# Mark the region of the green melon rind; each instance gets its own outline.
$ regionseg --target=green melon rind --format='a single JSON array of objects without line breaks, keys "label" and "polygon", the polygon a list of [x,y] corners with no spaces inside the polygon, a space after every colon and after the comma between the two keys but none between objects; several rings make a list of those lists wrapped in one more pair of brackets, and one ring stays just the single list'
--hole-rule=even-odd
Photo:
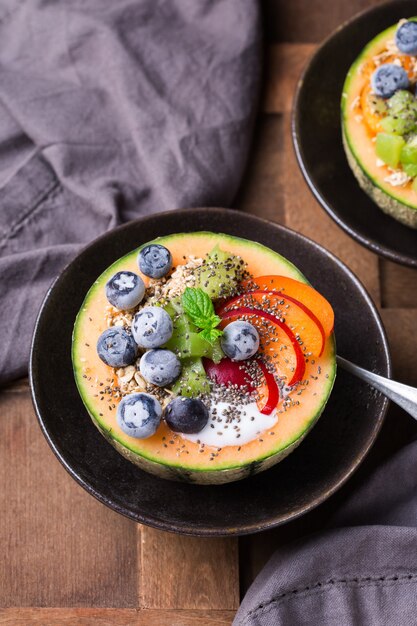
[{"label": "green melon rind", "polygon": [[[74,374],[77,387],[84,404],[94,424],[106,439],[110,443],[127,459],[143,469],[162,478],[204,484],[219,484],[239,480],[269,468],[283,459],[298,446],[317,421],[323,411],[333,386],[336,374],[336,351],[334,335],[330,338],[332,342],[332,354],[334,365],[333,369],[323,388],[323,401],[311,418],[309,422],[305,423],[291,441],[286,441],[285,445],[269,451],[267,455],[257,458],[254,462],[246,461],[231,465],[218,463],[213,467],[203,466],[197,467],[183,466],[180,461],[165,463],[156,456],[137,451],[119,435],[112,432],[96,413],[90,402],[89,393],[82,374],[82,366],[77,354],[77,331],[86,305],[95,294],[124,264],[126,260],[137,254],[143,246],[152,243],[168,244],[173,237],[188,237],[189,233],[180,233],[157,238],[132,251],[120,258],[102,273],[89,290],[75,321],[72,342],[72,358]],[[240,238],[218,233],[202,232],[192,233],[192,236],[212,237],[217,241],[221,237],[221,243],[227,245],[227,240],[241,242],[242,248],[255,246],[262,249],[266,255],[276,257],[291,270],[293,278],[309,284],[303,274],[289,261],[284,257],[259,243]]]},{"label": "green melon rind", "polygon": [[[97,423],[95,416],[90,413],[94,424],[110,444],[127,459],[142,469],[164,479],[199,484],[222,484],[243,479],[268,469],[281,461],[299,446],[318,420],[325,407],[327,396],[321,406],[306,427],[302,429],[301,434],[296,436],[293,441],[277,451],[271,453],[252,462],[247,462],[240,465],[224,467],[218,465],[214,468],[199,468],[185,467],[180,464],[165,464],[160,461],[141,455],[133,451],[124,443],[123,444],[106,429]],[[333,386],[336,370],[335,366],[329,390],[329,394]]]},{"label": "green melon rind", "polygon": [[[395,193],[395,189],[389,190],[381,186],[381,182],[374,178],[363,165],[360,157],[348,132],[346,121],[350,114],[346,107],[347,97],[352,80],[355,76],[360,65],[373,51],[374,47],[383,39],[393,34],[398,26],[394,25],[382,32],[367,44],[350,68],[343,87],[341,108],[342,116],[342,132],[343,144],[349,165],[360,186],[364,192],[368,194],[381,210],[409,227],[417,228],[417,202],[413,204],[406,201]],[[409,18],[413,21],[417,21],[417,18]]]},{"label": "green melon rind", "polygon": [[361,166],[351,148],[351,146],[347,141],[345,133],[343,133],[343,143],[346,155],[349,165],[359,184],[362,190],[367,193],[383,212],[393,217],[405,225],[413,228],[417,228],[417,206],[415,209],[408,206],[403,202],[396,200],[394,196],[391,196],[380,187]]}]

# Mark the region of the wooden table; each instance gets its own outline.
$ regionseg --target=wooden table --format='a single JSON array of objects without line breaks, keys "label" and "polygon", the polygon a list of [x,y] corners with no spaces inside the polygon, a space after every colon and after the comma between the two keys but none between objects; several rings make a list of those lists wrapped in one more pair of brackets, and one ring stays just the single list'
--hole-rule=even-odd
[{"label": "wooden table", "polygon": [[[244,592],[276,546],[294,537],[323,526],[331,513],[372,468],[417,434],[415,423],[400,410],[392,408],[376,445],[361,469],[341,492],[314,512],[283,528],[242,539],[203,539],[177,536],[140,526],[120,516],[96,501],[71,479],[50,450],[39,429],[33,412],[27,381],[21,381],[0,393],[0,485],[0,624],[21,625],[64,625],[225,626],[230,624]],[[378,258],[345,235],[320,208],[307,188],[297,167],[290,139],[290,114],[294,89],[299,73],[319,41],[344,20],[363,8],[378,2],[363,0],[286,0],[269,0],[263,3],[267,44],[265,85],[252,154],[243,185],[235,206],[249,212],[287,225],[319,242],[336,254],[360,277],[380,309],[390,340],[396,377],[417,386],[416,349],[417,273]]]}]

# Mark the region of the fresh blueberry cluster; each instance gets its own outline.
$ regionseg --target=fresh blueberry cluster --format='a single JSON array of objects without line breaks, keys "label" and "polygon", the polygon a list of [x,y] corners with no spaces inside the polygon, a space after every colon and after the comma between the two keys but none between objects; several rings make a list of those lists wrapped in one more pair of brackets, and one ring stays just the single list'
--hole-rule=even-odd
[{"label": "fresh blueberry cluster", "polygon": [[[402,67],[394,63],[384,63],[377,68],[373,73],[371,77],[371,86],[374,93],[378,96],[387,99],[391,97],[399,90],[406,90],[410,88],[410,82],[407,71]],[[417,23],[413,21],[405,21],[398,26],[395,36],[395,43],[400,52],[406,55],[417,55]]]},{"label": "fresh blueberry cluster", "polygon": [[[129,436],[139,439],[149,438],[156,432],[161,422],[163,412],[159,401],[152,395],[145,393],[132,393],[125,396],[118,405],[117,412],[117,421],[122,431]],[[209,412],[205,404],[199,399],[180,396],[171,401],[167,406],[163,416],[168,426],[175,432],[190,434],[198,433],[207,425],[209,418]]]},{"label": "fresh blueberry cluster", "polygon": [[[167,311],[163,307],[147,305],[140,309],[133,317],[131,331],[119,326],[109,328],[100,335],[97,344],[98,355],[107,365],[117,368],[133,364],[136,360],[140,349],[145,350],[139,361],[139,370],[146,382],[157,387],[168,387],[178,379],[181,373],[181,361],[174,352],[163,347],[173,336],[173,322]],[[169,428],[176,432],[191,434],[200,432],[209,422],[209,411],[202,399],[177,396],[167,406],[163,415],[162,407],[156,396],[145,393],[131,393],[124,396],[117,408],[117,421],[123,432],[132,437],[141,439],[150,437],[156,432],[163,416]],[[117,272],[106,284],[105,290],[108,301],[119,310],[131,310],[141,303],[145,294],[145,284],[141,277],[135,273],[127,270]],[[247,359],[253,356],[259,348],[259,336],[255,327],[246,321],[235,321],[227,326],[221,338],[221,345],[225,355],[236,361]],[[138,256],[138,266],[143,275],[153,278],[160,278],[167,275],[172,267],[172,257],[170,251],[160,244],[151,244],[141,249]]]}]

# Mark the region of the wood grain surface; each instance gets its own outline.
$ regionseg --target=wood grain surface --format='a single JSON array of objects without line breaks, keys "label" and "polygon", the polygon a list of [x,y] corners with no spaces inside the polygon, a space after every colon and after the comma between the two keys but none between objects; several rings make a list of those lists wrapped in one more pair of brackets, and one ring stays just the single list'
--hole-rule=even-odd
[{"label": "wood grain surface", "polygon": [[[202,539],[178,536],[139,526],[109,510],[90,496],[70,478],[51,452],[37,425],[26,381],[19,381],[0,393],[0,551],[0,625],[15,626],[108,626],[225,626],[231,624],[240,598],[273,551],[275,547],[320,527],[343,500],[381,460],[387,458],[417,433],[416,425],[400,409],[390,409],[386,423],[376,445],[360,470],[340,492],[314,512],[285,527],[243,539]],[[263,4],[267,40],[265,82],[251,156],[235,206],[253,214],[287,225],[319,242],[341,258],[362,280],[380,310],[390,341],[396,378],[417,385],[417,369],[414,364],[417,342],[415,327],[417,308],[417,272],[378,258],[345,235],[321,209],[306,186],[297,166],[290,137],[290,117],[294,91],[299,75],[318,43],[343,21],[351,17],[354,13],[378,2],[374,0],[331,0],[266,0]]]},{"label": "wood grain surface", "polygon": [[32,608],[26,609],[16,608],[14,609],[0,609],[0,625],[5,626],[134,626],[229,626],[234,616],[234,611],[181,610],[164,610],[158,609],[154,610],[132,609],[92,609],[86,608],[82,609],[66,608],[55,609],[47,608]]}]

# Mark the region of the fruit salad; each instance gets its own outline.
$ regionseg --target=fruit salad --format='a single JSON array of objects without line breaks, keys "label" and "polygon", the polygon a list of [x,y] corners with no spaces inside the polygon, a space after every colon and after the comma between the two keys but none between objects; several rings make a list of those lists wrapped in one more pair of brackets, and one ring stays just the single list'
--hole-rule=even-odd
[{"label": "fruit salad", "polygon": [[361,111],[371,133],[375,134],[375,151],[378,162],[388,165],[392,173],[387,177],[387,182],[393,186],[411,184],[416,191],[417,163],[417,100],[415,94],[417,75],[417,22],[402,20],[397,27],[393,41],[388,39],[384,50],[370,59],[362,68],[362,72],[369,76],[369,83],[362,93],[360,101],[356,103],[357,113]]},{"label": "fruit salad", "polygon": [[[288,275],[254,275],[251,271],[251,248],[238,254],[217,237],[220,242],[201,255],[184,254],[174,260],[168,236],[165,243],[153,241],[126,257],[126,264],[120,261],[114,274],[107,272],[105,281],[99,279],[94,288],[101,303],[99,307],[86,304],[80,312],[74,333],[73,356],[77,382],[90,413],[105,436],[124,454],[123,446],[135,452],[137,458],[127,457],[143,467],[144,449],[150,450],[165,465],[170,465],[168,449],[175,445],[179,467],[187,468],[186,456],[198,452],[192,469],[206,474],[208,465],[223,472],[223,481],[217,476],[213,483],[244,477],[227,471],[239,463],[239,454],[246,445],[262,449],[263,437],[273,440],[278,420],[299,405],[304,395],[308,397],[313,381],[326,377],[324,386],[328,392],[334,377],[333,312],[328,302],[311,286]],[[100,313],[107,327],[95,336],[90,336],[93,319],[87,312],[97,315],[97,308],[103,309]],[[103,402],[107,407],[107,416],[115,415],[115,420],[104,425]],[[92,345],[101,364],[95,368]],[[80,349],[79,326],[85,345]],[[177,478],[186,475],[179,473],[165,477]],[[152,472],[156,468],[148,464],[145,469]],[[242,452],[243,466],[249,463]],[[137,271],[131,266],[134,257]],[[199,456],[204,466],[199,467]]]},{"label": "fruit salad", "polygon": [[376,37],[366,46],[350,69],[343,89],[342,104],[342,122],[345,147],[350,165],[361,186],[383,210],[409,226],[417,227],[417,120],[417,100],[416,96],[417,74],[417,21],[413,18],[402,20]]}]

